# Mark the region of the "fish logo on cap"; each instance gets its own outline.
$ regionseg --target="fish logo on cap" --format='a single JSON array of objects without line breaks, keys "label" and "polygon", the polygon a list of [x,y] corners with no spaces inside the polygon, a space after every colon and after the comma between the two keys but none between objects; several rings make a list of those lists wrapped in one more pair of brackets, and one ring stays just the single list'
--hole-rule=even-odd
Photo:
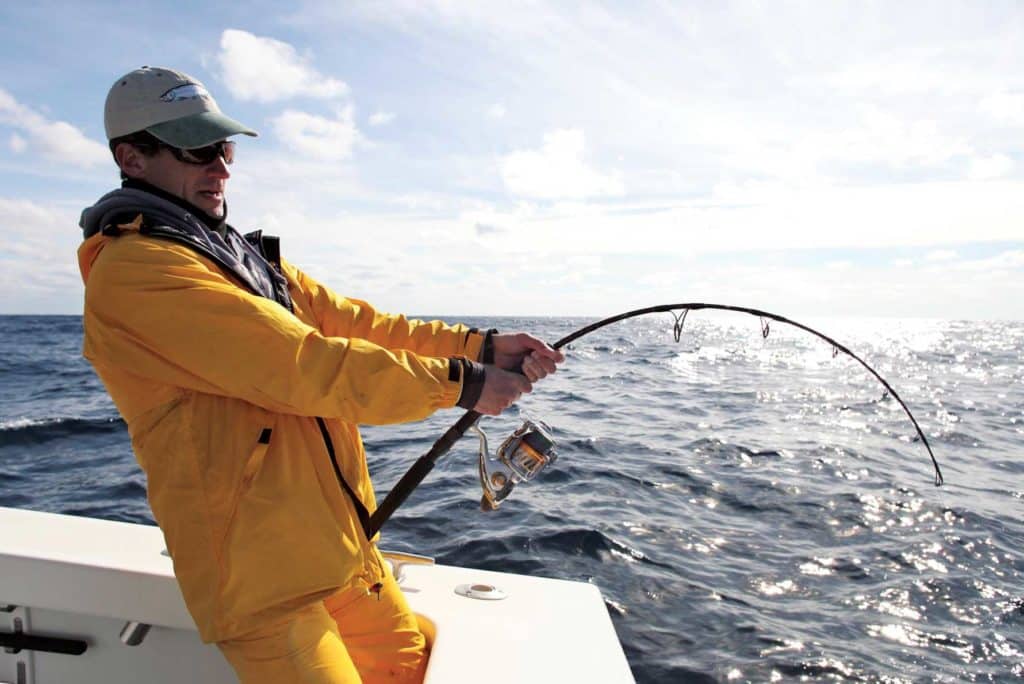
[{"label": "fish logo on cap", "polygon": [[163,102],[173,102],[187,100],[209,98],[211,97],[209,93],[203,86],[196,84],[186,84],[171,89],[159,97]]}]

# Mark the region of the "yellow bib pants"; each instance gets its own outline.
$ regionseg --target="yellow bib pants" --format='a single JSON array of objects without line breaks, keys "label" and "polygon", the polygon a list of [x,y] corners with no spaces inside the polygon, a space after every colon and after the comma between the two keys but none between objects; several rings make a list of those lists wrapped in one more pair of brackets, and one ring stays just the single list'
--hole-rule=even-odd
[{"label": "yellow bib pants", "polygon": [[240,638],[217,643],[243,684],[371,684],[387,682],[393,684],[420,684],[427,664],[426,641],[400,589],[389,572],[379,595],[358,587],[338,592],[322,602],[299,609],[280,622]]}]

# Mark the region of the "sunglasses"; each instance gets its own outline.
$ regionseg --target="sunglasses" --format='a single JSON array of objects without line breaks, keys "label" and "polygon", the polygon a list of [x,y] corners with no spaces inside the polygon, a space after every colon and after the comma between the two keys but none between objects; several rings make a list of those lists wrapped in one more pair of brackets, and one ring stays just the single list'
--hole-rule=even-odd
[{"label": "sunglasses", "polygon": [[147,139],[131,140],[131,144],[141,147],[158,148],[166,149],[178,160],[184,163],[196,165],[207,165],[222,157],[225,164],[229,165],[233,163],[235,145],[234,141],[221,141],[198,148],[180,148],[172,146],[148,135]]},{"label": "sunglasses", "polygon": [[233,164],[235,144],[233,141],[220,141],[212,144],[196,148],[177,148],[161,142],[161,146],[169,150],[176,159],[185,163],[199,165],[207,165],[222,157],[225,165]]}]

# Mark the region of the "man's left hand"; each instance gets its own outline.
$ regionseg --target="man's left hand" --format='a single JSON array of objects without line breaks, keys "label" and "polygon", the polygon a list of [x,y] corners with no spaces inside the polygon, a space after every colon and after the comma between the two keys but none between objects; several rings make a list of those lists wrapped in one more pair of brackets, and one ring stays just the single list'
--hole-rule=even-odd
[{"label": "man's left hand", "polygon": [[494,347],[494,364],[500,368],[513,371],[520,370],[532,383],[556,371],[556,365],[564,361],[564,356],[561,351],[554,349],[541,340],[527,333],[513,333],[495,334],[492,339]]}]

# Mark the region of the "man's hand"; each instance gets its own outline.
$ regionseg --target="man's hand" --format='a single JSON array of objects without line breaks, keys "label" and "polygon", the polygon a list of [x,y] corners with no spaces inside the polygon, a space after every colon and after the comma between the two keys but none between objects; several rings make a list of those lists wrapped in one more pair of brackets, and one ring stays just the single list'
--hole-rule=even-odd
[{"label": "man's hand", "polygon": [[556,371],[556,364],[564,362],[564,355],[559,351],[554,349],[541,340],[527,333],[508,333],[504,334],[495,334],[492,339],[494,347],[494,364],[500,368],[512,371],[520,370],[532,383]]},{"label": "man's hand", "polygon": [[524,376],[514,372],[506,371],[492,365],[487,365],[485,371],[485,379],[482,392],[473,410],[482,414],[494,416],[498,415],[518,400],[523,393],[529,393],[532,389],[532,383]]}]

